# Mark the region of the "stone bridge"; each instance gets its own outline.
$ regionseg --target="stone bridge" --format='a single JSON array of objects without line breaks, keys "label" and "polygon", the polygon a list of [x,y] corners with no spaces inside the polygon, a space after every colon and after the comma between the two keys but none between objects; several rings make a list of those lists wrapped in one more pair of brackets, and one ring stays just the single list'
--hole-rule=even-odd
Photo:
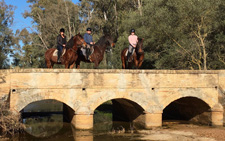
[{"label": "stone bridge", "polygon": [[[166,107],[174,101],[184,98],[193,98],[198,101],[193,104],[198,104],[198,102],[203,102],[208,106],[211,117],[210,121],[212,125],[223,125],[223,102],[221,102],[222,97],[225,90],[225,71],[223,70],[214,71],[174,70],[90,70],[83,70],[49,69],[17,69],[13,70],[0,70],[0,96],[10,101],[10,109],[20,111],[29,104],[33,102],[52,99],[62,102],[73,110],[71,123],[78,129],[89,129],[93,128],[93,115],[96,108],[105,102],[110,100],[114,100],[125,105],[125,110],[131,108],[137,109],[136,112],[127,113],[134,117],[133,120],[140,118],[144,123],[146,128],[150,128],[154,126],[162,126],[162,115]],[[194,103],[189,102],[190,106]]]}]

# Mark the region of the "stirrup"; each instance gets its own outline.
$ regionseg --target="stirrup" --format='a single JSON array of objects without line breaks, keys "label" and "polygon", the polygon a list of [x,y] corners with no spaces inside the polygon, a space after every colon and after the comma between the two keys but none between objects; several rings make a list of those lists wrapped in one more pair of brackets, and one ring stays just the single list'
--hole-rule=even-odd
[{"label": "stirrup", "polygon": [[128,62],[132,62],[132,58],[131,56],[128,58]]}]

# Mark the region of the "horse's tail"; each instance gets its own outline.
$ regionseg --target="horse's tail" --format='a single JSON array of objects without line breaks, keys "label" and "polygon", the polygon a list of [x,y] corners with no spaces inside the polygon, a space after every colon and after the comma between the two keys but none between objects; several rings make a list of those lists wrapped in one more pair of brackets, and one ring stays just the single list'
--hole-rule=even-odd
[{"label": "horse's tail", "polygon": [[50,48],[52,49],[48,49],[45,53],[45,62],[47,67],[50,68],[52,67],[51,58],[53,55],[53,51],[54,53],[55,48]]}]

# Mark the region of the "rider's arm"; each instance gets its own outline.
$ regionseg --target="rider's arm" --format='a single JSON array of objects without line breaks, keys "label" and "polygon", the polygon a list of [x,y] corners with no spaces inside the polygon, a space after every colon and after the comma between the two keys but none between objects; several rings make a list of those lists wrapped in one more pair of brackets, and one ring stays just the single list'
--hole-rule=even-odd
[{"label": "rider's arm", "polygon": [[65,44],[62,45],[65,47],[67,43],[67,39],[66,36],[64,36],[65,40]]},{"label": "rider's arm", "polygon": [[62,37],[61,36],[57,36],[57,44],[63,46],[62,41]]},{"label": "rider's arm", "polygon": [[93,39],[92,35],[91,37],[90,35],[90,44],[94,44]]}]

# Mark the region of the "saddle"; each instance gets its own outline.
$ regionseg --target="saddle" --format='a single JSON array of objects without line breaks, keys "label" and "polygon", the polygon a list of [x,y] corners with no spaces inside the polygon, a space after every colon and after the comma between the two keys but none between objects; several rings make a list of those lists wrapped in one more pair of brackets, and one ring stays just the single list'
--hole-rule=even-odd
[{"label": "saddle", "polygon": [[[79,50],[81,50],[80,54],[84,56],[85,56],[85,57],[88,61],[87,56],[86,48],[82,48]],[[91,51],[90,49],[91,52],[89,56],[91,56],[92,55],[94,51],[94,47],[91,47]]]},{"label": "saddle", "polygon": [[[129,55],[128,54],[128,49],[125,53],[125,56]],[[135,49],[133,49],[133,51],[131,55],[132,57],[135,51]]]},{"label": "saddle", "polygon": [[[57,58],[58,54],[58,50],[57,49],[53,52],[53,56],[56,56]],[[63,48],[62,53],[61,57],[62,56],[65,54],[66,50],[66,49]]]}]

